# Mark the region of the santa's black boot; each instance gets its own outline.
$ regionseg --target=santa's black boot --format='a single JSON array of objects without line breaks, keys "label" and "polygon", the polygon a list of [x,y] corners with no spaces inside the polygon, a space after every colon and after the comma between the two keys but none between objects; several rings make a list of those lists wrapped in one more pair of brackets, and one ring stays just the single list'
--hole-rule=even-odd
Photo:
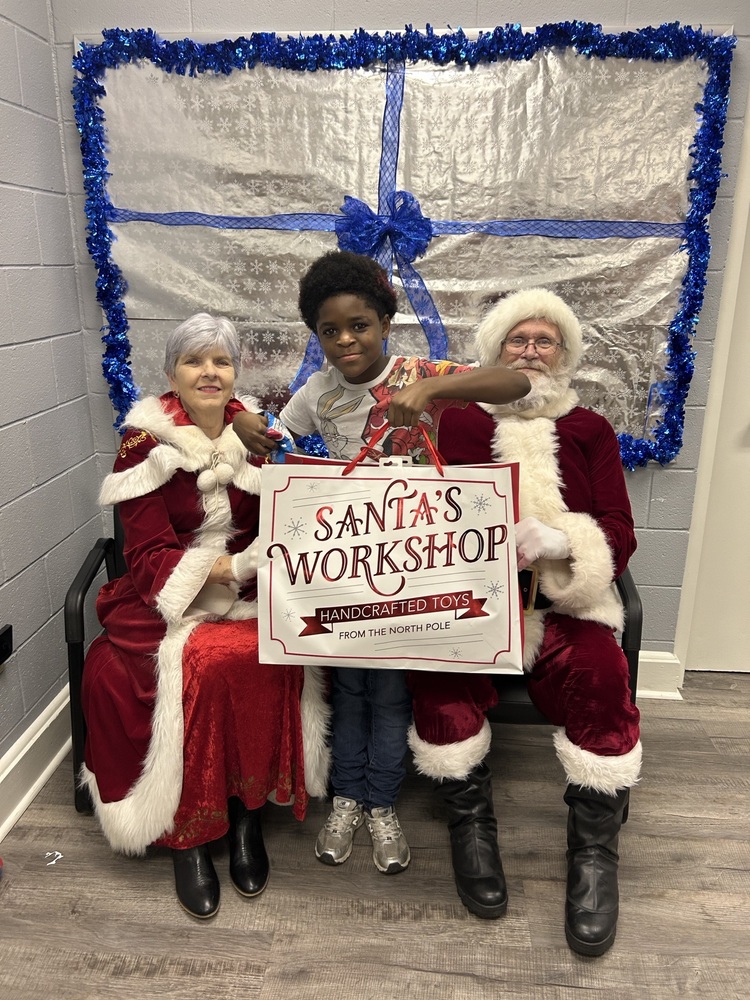
[{"label": "santa's black boot", "polygon": [[615,940],[619,903],[617,871],[619,856],[617,852],[618,838],[629,796],[628,788],[611,795],[574,785],[568,785],[563,799],[569,805],[567,862],[568,866],[565,923],[566,938],[571,949],[582,955],[599,956],[609,949]]},{"label": "santa's black boot", "polygon": [[497,841],[497,824],[493,810],[490,769],[483,762],[464,779],[447,779],[438,786],[448,810],[452,861],[458,894],[467,908],[477,916],[490,919],[498,918],[506,912],[508,899],[506,884]]}]

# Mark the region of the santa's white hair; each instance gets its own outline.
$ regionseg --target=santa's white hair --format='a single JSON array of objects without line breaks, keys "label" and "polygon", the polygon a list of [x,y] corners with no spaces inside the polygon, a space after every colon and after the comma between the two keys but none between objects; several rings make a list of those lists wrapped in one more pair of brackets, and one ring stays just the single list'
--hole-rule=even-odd
[{"label": "santa's white hair", "polygon": [[545,288],[532,288],[515,292],[502,299],[493,307],[480,324],[475,340],[477,359],[483,367],[496,365],[503,344],[509,332],[520,323],[528,319],[542,319],[556,326],[563,340],[566,355],[564,367],[572,374],[576,369],[583,353],[583,338],[580,323],[571,309],[559,296]]}]

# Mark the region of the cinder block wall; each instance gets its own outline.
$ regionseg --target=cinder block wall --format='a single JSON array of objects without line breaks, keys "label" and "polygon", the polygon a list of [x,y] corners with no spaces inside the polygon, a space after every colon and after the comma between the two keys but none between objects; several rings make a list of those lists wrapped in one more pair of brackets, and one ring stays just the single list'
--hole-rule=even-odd
[{"label": "cinder block wall", "polygon": [[3,473],[0,477],[0,624],[13,623],[16,651],[0,674],[0,758],[67,683],[61,609],[67,583],[103,524],[96,502],[98,482],[111,465],[115,444],[111,410],[100,368],[100,315],[94,295],[94,271],[86,252],[80,157],[71,101],[73,37],[98,37],[102,27],[151,27],[162,34],[218,34],[229,37],[253,30],[348,32],[355,28],[400,30],[404,24],[475,28],[516,21],[528,26],[574,18],[604,23],[604,28],[635,27],[677,20],[689,24],[733,26],[740,39],[734,61],[732,95],[724,161],[727,174],[711,224],[714,251],[703,313],[697,333],[697,369],[688,403],[684,451],[670,467],[639,470],[628,476],[641,545],[631,565],[646,602],[644,649],[672,651],[699,455],[700,441],[731,214],[734,177],[745,120],[750,10],[736,0],[718,0],[709,11],[702,2],[616,0],[605,8],[592,0],[560,3],[538,0],[505,3],[418,0],[404,6],[392,0],[377,0],[366,5],[349,0],[281,0],[270,8],[234,0],[143,0],[4,0],[0,13],[0,451]]},{"label": "cinder block wall", "polygon": [[0,758],[66,683],[62,606],[71,573],[102,529],[96,498],[100,474],[92,422],[73,231],[73,213],[61,138],[63,110],[68,95],[60,95],[56,66],[58,53],[53,43],[46,3],[4,3],[0,19],[0,426],[0,540],[0,624],[13,624],[15,652],[0,674]]}]

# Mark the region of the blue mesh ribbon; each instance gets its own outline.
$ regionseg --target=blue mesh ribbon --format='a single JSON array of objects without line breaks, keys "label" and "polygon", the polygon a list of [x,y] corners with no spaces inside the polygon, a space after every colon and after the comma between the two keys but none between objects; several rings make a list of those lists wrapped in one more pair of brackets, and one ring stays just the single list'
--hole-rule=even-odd
[{"label": "blue mesh ribbon", "polygon": [[[423,220],[430,223],[431,236],[458,235],[481,233],[502,237],[529,236],[543,236],[574,239],[643,238],[681,238],[685,236],[686,224],[682,222],[668,223],[622,220],[572,220],[546,219],[463,221],[428,220],[421,212],[418,201],[404,191],[395,193],[412,198]],[[153,213],[106,206],[106,220],[113,222],[131,222],[144,221],[166,226],[203,226],[221,229],[265,229],[281,231],[303,231],[346,232],[347,224],[338,214],[318,213],[281,214],[270,216],[226,216],[192,212]],[[377,220],[378,231],[388,227],[387,237],[396,232],[397,222],[387,216],[375,215],[363,202],[345,195],[345,203],[340,211],[351,218],[353,213],[363,210],[348,208],[347,203],[354,202],[366,209],[361,218]],[[385,268],[392,255],[386,246],[386,254],[381,250],[374,256],[386,258]]]},{"label": "blue mesh ribbon", "polygon": [[345,196],[341,218],[337,219],[335,226],[339,244],[342,249],[378,258],[385,242],[390,241],[394,255],[399,256],[411,262],[418,256],[423,256],[433,235],[432,222],[422,214],[418,200],[408,192],[399,191],[389,195],[387,214],[375,214],[365,202],[353,197]]},{"label": "blue mesh ribbon", "polygon": [[385,252],[390,260],[395,258],[406,294],[426,334],[432,359],[445,357],[448,349],[446,332],[436,306],[423,280],[413,264],[415,258],[424,254],[434,234],[432,222],[422,214],[418,200],[409,192],[397,191],[389,194],[386,199],[388,213],[376,215],[362,200],[347,196],[342,207],[343,216],[336,222],[336,232],[341,249],[368,255],[382,261]]}]

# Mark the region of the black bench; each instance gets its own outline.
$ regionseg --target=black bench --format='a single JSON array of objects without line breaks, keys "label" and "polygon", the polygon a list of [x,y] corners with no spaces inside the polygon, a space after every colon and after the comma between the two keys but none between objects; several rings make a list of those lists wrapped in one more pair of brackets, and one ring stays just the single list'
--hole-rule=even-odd
[{"label": "black bench", "polygon": [[[67,643],[71,716],[75,809],[80,812],[91,811],[92,805],[88,790],[78,786],[77,777],[83,760],[86,729],[81,706],[81,687],[84,667],[85,645],[84,603],[90,588],[104,565],[108,581],[123,574],[126,569],[123,556],[123,533],[116,507],[114,513],[114,536],[99,538],[88,554],[67,592],[64,610],[65,635]],[[545,716],[533,705],[528,694],[525,676],[499,674],[492,678],[500,696],[499,704],[488,713],[489,722],[523,724],[550,724]],[[640,597],[630,572],[628,568],[615,582],[625,610],[625,623],[621,643],[629,664],[631,696],[635,703],[642,625],[642,607]]]}]

